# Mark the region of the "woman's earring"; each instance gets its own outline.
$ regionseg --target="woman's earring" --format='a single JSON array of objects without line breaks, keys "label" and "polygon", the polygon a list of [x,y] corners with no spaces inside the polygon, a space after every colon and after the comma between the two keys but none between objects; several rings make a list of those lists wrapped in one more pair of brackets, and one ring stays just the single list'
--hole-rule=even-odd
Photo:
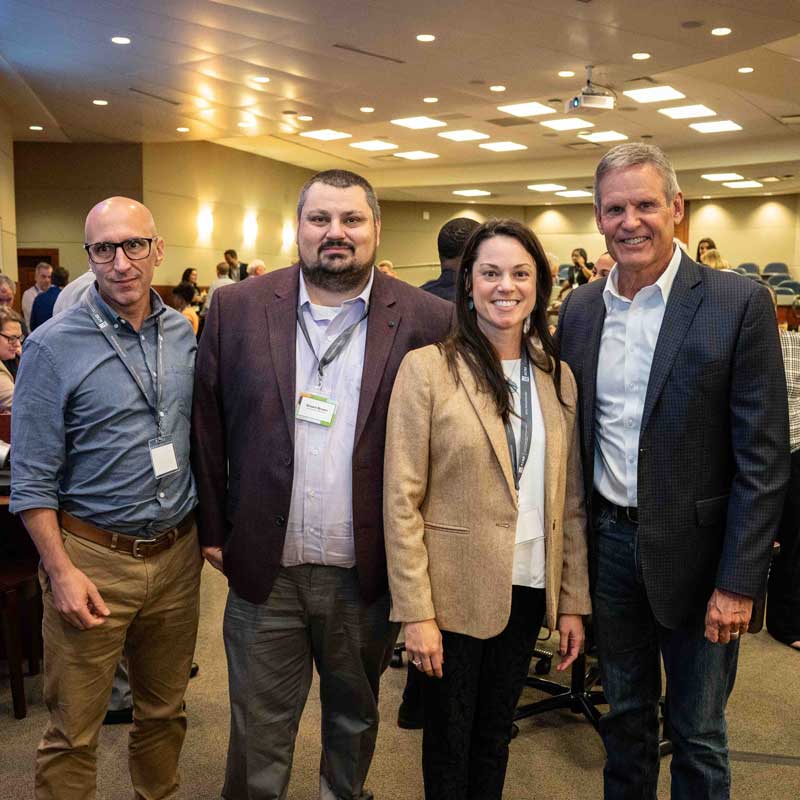
[{"label": "woman's earring", "polygon": [[468,309],[470,310],[474,310],[474,302],[472,297],[470,296],[468,300]]},{"label": "woman's earring", "polygon": [[523,335],[527,336],[530,330],[531,325],[531,321],[530,316],[524,320],[522,329]]}]

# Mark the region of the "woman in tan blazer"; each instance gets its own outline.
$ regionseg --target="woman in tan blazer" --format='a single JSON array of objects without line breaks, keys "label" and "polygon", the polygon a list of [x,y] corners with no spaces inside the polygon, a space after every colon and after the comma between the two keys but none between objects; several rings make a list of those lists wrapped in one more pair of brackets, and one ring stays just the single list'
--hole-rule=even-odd
[{"label": "woman in tan blazer", "polygon": [[0,413],[10,413],[14,389],[14,378],[9,370],[2,362],[18,358],[21,352],[21,344],[23,340],[22,319],[11,307],[0,307]]},{"label": "woman in tan blazer", "polygon": [[393,620],[405,623],[405,642],[410,661],[428,676],[424,681],[423,773],[427,800],[499,800],[502,795],[512,720],[541,623],[560,631],[561,670],[575,659],[583,642],[582,615],[590,613],[585,521],[576,418],[576,385],[568,366],[560,364],[545,319],[553,279],[544,253],[533,232],[515,220],[492,220],[476,229],[465,248],[457,281],[457,327],[445,342],[408,353],[395,381],[388,417],[384,490],[385,533]]}]

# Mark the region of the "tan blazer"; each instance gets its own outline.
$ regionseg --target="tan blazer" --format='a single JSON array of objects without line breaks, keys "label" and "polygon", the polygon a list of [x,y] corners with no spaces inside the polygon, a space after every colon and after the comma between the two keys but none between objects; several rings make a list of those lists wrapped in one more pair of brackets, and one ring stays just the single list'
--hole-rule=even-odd
[{"label": "tan blazer", "polygon": [[[393,621],[407,622],[435,618],[441,628],[483,639],[500,633],[509,620],[518,505],[504,425],[489,396],[480,392],[466,364],[459,362],[460,385],[456,386],[443,354],[433,345],[406,354],[397,376],[389,408],[384,475],[384,525]],[[590,614],[587,560],[586,528],[577,426],[575,422],[577,387],[569,367],[562,363],[562,394],[566,407],[557,400],[552,374],[534,367],[534,379],[546,430],[545,479],[546,625],[553,629],[559,613]],[[542,351],[530,346],[531,357],[540,364],[546,357]]]},{"label": "tan blazer", "polygon": [[0,412],[10,412],[11,410],[14,387],[14,379],[11,373],[1,361],[0,363]]}]

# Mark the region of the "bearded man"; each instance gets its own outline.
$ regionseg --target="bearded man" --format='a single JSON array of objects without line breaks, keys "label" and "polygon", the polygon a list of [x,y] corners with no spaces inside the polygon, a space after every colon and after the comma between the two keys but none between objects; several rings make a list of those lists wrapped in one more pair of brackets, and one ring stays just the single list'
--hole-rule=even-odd
[{"label": "bearded man", "polygon": [[193,416],[193,460],[200,498],[199,529],[205,558],[227,576],[230,588],[224,622],[231,705],[231,730],[223,799],[232,800],[286,799],[297,729],[312,679],[312,662],[319,673],[322,712],[320,798],[353,800],[372,797],[363,788],[377,736],[379,678],[388,664],[398,629],[390,620],[382,518],[383,460],[387,409],[397,369],[407,351],[439,341],[449,332],[452,305],[373,269],[380,232],[380,209],[373,189],[365,179],[348,171],[332,170],[316,174],[301,190],[298,205],[298,264],[247,281],[214,295],[198,355]]}]

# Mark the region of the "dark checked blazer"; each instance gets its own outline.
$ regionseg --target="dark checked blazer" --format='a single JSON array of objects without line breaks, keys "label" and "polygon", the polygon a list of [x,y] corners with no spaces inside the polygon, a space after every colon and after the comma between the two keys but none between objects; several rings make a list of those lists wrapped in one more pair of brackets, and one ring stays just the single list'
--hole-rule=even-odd
[{"label": "dark checked blazer", "polygon": [[[778,524],[789,471],[787,395],[774,309],[768,291],[745,277],[700,266],[684,254],[669,296],[652,363],[643,412],[638,463],[639,554],[645,587],[655,616],[666,627],[675,628],[692,612],[704,608],[714,587],[752,597],[762,595],[773,540]],[[587,502],[591,503],[594,460],[595,397],[600,340],[604,322],[603,279],[575,289],[562,304],[558,332],[562,357],[572,368],[579,388],[581,440]]]},{"label": "dark checked blazer", "polygon": [[[202,545],[223,547],[224,571],[237,594],[254,604],[266,601],[280,566],[292,493],[296,402],[295,367],[299,267],[295,265],[227,287],[214,295],[198,350],[193,407],[192,463],[199,494],[198,525]],[[384,444],[388,406],[397,369],[408,351],[442,340],[449,331],[454,306],[398,280],[375,271],[371,293],[363,371],[352,461],[353,522],[357,568],[362,598],[370,603],[388,590],[382,511]]]}]

